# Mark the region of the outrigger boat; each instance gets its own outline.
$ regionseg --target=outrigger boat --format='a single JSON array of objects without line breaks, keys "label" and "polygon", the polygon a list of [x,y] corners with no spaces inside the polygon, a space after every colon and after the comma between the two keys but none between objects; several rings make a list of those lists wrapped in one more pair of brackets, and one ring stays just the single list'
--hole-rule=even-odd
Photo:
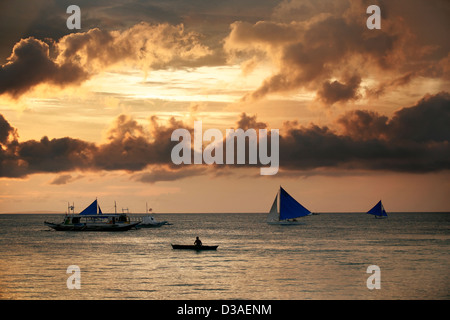
[{"label": "outrigger boat", "polygon": [[152,208],[148,209],[147,202],[146,205],[146,213],[149,213],[149,214],[143,217],[141,222],[138,226],[137,224],[137,228],[156,228],[160,227],[164,225],[170,225],[172,224],[167,221],[157,221],[150,213],[152,213]]},{"label": "outrigger boat", "polygon": [[[96,198],[96,200],[92,203],[79,214],[67,213],[62,223],[53,223],[45,221],[44,224],[53,229],[59,231],[126,231],[136,227],[141,222],[132,223],[129,218],[125,213],[119,214],[104,214],[101,210]],[[73,206],[71,207],[73,211]]]},{"label": "outrigger boat", "polygon": [[160,227],[164,225],[172,225],[166,221],[157,221],[153,216],[149,215],[143,217],[141,223],[137,225],[137,228],[156,228]]}]

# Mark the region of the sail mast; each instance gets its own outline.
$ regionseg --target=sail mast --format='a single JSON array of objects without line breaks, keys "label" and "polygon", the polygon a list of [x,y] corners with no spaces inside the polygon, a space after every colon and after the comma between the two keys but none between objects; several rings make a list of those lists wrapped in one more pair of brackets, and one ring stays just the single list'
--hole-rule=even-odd
[{"label": "sail mast", "polygon": [[280,208],[281,210],[281,192],[280,194],[281,190],[281,184],[280,187],[278,190],[277,195],[278,199],[277,206],[278,220],[280,220],[281,213]]}]

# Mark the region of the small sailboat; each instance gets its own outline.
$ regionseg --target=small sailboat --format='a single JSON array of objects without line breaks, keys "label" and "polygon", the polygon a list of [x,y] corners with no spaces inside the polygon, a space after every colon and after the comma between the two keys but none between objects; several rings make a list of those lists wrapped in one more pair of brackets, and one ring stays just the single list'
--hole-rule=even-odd
[{"label": "small sailboat", "polygon": [[269,213],[267,220],[267,224],[286,225],[294,225],[305,224],[295,219],[306,216],[311,215],[311,211],[310,211],[304,207],[291,196],[280,186],[280,189],[276,196]]},{"label": "small sailboat", "polygon": [[375,216],[375,218],[382,219],[382,218],[386,218],[388,217],[381,200],[374,206],[374,207],[367,212],[367,214],[370,214]]}]

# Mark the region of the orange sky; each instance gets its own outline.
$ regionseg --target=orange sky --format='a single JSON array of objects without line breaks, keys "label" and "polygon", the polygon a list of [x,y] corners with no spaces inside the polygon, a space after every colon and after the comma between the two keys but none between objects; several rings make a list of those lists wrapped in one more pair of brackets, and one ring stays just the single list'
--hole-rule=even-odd
[{"label": "orange sky", "polygon": [[[21,0],[0,5],[0,102],[0,213],[41,211],[64,212],[69,201],[80,211],[97,196],[104,212],[113,210],[114,201],[131,212],[144,212],[146,202],[156,212],[267,212],[280,184],[312,212],[365,212],[381,198],[387,211],[450,211],[450,145],[449,43],[446,37],[449,30],[450,4],[446,1],[348,1],[314,0],[204,2],[200,1],[79,1],[82,26],[81,30],[69,30],[66,25],[68,1],[35,1],[31,4]],[[260,176],[259,166],[203,165],[176,166],[170,161],[171,133],[178,128],[192,129],[196,120],[203,121],[203,129],[255,128],[280,129],[280,170],[276,176]],[[383,26],[379,30],[368,30],[366,8],[372,4],[380,5]]]}]

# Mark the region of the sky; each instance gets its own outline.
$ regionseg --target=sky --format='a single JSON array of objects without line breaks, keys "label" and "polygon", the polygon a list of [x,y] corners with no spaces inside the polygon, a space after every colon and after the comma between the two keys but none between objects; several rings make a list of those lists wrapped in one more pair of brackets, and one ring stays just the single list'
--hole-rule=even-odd
[{"label": "sky", "polygon": [[[19,0],[0,2],[0,213],[40,212],[65,213],[69,202],[79,212],[97,198],[104,212],[113,212],[115,200],[119,209],[128,208],[129,212],[142,213],[150,206],[155,213],[195,213],[268,212],[280,185],[312,212],[366,212],[381,199],[388,212],[423,211],[450,211],[450,41],[450,3],[445,0],[356,1],[352,0],[246,0],[234,1],[166,0],[162,1],[114,0],[102,1]],[[273,175],[260,175],[262,163],[226,164],[175,164],[171,156],[174,147],[182,143],[171,138],[175,129],[185,129],[193,137],[195,121],[202,121],[202,130],[217,129],[224,135],[213,144],[226,146],[226,129],[279,130],[279,171]],[[381,13],[381,29],[369,29],[366,22],[372,14],[365,12],[370,5],[378,5]],[[80,7],[81,29],[69,29],[66,22],[73,14],[66,9],[74,4]],[[203,147],[214,142],[203,139]],[[193,144],[184,150],[195,151]]]}]

